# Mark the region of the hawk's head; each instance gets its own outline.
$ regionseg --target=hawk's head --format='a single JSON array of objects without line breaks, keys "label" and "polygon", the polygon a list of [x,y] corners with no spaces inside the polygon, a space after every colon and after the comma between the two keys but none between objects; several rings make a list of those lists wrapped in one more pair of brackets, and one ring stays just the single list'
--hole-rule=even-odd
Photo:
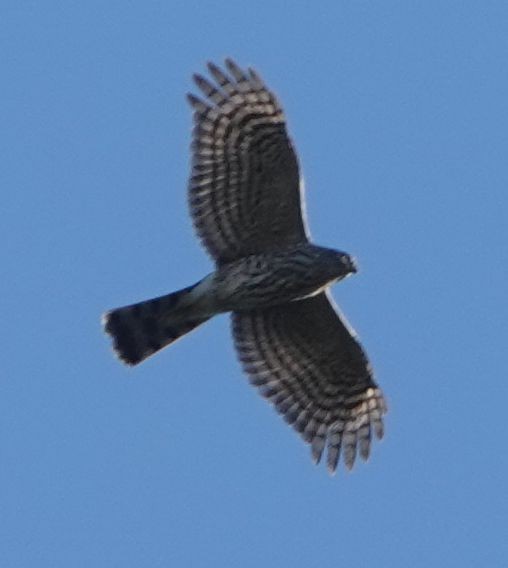
[{"label": "hawk's head", "polygon": [[325,262],[322,266],[326,271],[329,278],[333,281],[339,281],[351,274],[356,273],[358,270],[354,257],[344,252],[331,249],[322,249]]},{"label": "hawk's head", "polygon": [[339,252],[341,264],[347,276],[352,273],[356,273],[358,270],[356,259],[347,253],[343,253]]}]

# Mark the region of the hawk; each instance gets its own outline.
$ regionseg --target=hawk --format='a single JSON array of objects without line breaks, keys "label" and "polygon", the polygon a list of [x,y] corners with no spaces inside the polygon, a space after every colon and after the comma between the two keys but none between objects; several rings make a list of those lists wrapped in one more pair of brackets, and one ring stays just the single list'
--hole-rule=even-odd
[{"label": "hawk", "polygon": [[353,258],[344,252],[313,245],[307,232],[297,156],[287,132],[284,113],[275,96],[253,69],[242,70],[232,59],[225,59],[226,71],[211,63],[207,65],[213,81],[194,74],[194,81],[204,96],[187,95],[193,112],[192,168],[188,193],[190,212],[196,232],[215,263],[215,270],[196,284],[164,296],[112,310],[104,315],[104,330],[111,336],[117,356],[128,365],[136,365],[218,314],[231,311],[232,331],[235,347],[242,365],[251,382],[310,446],[313,459],[317,464],[325,451],[329,472],[335,472],[341,455],[345,466],[351,470],[358,453],[363,460],[369,457],[372,437],[382,438],[386,406],[382,393],[375,383],[369,362],[354,332],[331,299],[329,286],[357,271]]}]

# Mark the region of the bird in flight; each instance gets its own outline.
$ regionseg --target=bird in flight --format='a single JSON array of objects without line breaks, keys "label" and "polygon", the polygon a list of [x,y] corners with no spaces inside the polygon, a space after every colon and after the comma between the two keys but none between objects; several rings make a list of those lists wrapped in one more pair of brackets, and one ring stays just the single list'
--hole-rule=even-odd
[{"label": "bird in flight", "polygon": [[119,358],[128,365],[136,365],[218,314],[230,311],[234,344],[243,368],[251,382],[310,446],[313,460],[318,463],[325,452],[329,471],[335,472],[340,458],[349,470],[353,467],[357,454],[365,460],[369,457],[372,437],[383,437],[383,417],[386,407],[382,392],[376,385],[370,364],[354,332],[332,300],[329,287],[357,270],[354,260],[348,253],[312,244],[306,224],[302,188],[297,156],[287,132],[284,113],[275,96],[253,69],[242,70],[232,59],[225,59],[225,70],[212,63],[207,64],[212,81],[198,74],[193,78],[202,96],[188,95],[194,118],[191,173],[188,194],[190,212],[197,235],[215,263],[215,270],[196,284],[164,296],[108,311],[103,318],[105,331],[112,337],[114,349]]}]

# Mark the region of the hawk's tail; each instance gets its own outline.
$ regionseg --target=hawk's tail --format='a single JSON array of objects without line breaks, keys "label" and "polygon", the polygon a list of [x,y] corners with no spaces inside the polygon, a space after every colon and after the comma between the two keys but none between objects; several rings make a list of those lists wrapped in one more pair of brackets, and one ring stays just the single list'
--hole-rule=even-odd
[{"label": "hawk's tail", "polygon": [[193,305],[191,294],[194,285],[179,291],[146,301],[112,310],[103,315],[103,323],[105,331],[112,337],[114,350],[120,359],[128,365],[135,365],[141,362],[151,355],[170,344],[208,320],[210,316],[202,317],[192,309]]}]

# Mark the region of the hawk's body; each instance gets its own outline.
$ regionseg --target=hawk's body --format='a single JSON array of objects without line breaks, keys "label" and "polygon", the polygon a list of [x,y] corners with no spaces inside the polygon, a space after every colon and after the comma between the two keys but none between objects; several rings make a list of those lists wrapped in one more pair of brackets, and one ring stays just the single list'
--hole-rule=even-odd
[{"label": "hawk's body", "polygon": [[318,462],[326,445],[330,471],[336,470],[341,450],[346,467],[352,467],[358,450],[365,460],[370,453],[371,429],[378,438],[382,436],[382,415],[386,410],[382,394],[375,384],[369,363],[353,332],[330,301],[327,288],[356,270],[352,259],[345,253],[310,244],[303,217],[298,163],[286,130],[283,112],[274,96],[251,69],[246,73],[231,61],[226,60],[231,78],[213,64],[208,65],[217,86],[200,76],[194,79],[210,102],[188,95],[195,112],[192,172],[189,191],[190,210],[198,235],[216,263],[216,271],[193,286],[165,296],[109,312],[105,318],[105,330],[112,335],[117,353],[127,364],[136,364],[219,313],[232,311],[233,334],[239,357],[251,381],[311,446],[314,459]]}]

